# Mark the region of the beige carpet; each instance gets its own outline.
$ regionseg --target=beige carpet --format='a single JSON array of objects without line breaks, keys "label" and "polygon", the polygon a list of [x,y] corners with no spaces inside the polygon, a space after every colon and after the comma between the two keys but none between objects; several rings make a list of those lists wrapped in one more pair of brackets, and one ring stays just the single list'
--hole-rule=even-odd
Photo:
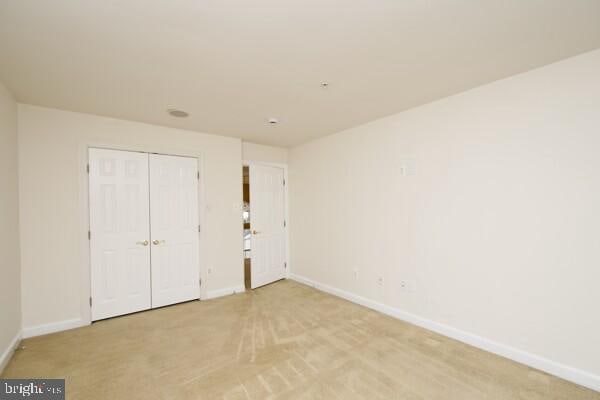
[{"label": "beige carpet", "polygon": [[254,291],[209,301],[193,302],[99,322],[88,327],[26,340],[5,370],[3,377],[66,377],[68,399],[370,399],[438,399],[442,400],[523,399],[530,400],[553,399],[600,399],[600,394],[345,301],[291,281],[282,281]]}]

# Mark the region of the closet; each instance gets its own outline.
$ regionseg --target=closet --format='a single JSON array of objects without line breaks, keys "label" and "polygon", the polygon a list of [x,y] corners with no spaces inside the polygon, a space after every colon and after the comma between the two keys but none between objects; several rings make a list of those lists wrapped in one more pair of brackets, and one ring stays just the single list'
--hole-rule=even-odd
[{"label": "closet", "polygon": [[89,184],[91,295],[92,320],[97,320],[199,298],[198,168],[197,159],[188,157],[94,148],[89,148]]}]

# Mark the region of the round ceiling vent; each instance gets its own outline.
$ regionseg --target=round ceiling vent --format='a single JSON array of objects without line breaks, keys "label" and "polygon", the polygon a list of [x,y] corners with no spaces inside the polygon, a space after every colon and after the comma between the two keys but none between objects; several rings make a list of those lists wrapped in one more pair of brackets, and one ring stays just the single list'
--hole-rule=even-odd
[{"label": "round ceiling vent", "polygon": [[169,115],[179,118],[185,118],[189,116],[190,115],[186,112],[182,110],[176,109],[169,109],[167,110],[169,114]]}]

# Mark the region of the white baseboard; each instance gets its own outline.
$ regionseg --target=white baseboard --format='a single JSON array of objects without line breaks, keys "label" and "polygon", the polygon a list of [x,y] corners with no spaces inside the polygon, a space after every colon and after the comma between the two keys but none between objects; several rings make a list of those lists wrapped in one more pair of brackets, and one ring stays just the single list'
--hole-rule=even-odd
[{"label": "white baseboard", "polygon": [[[22,334],[23,339],[67,330],[89,325],[90,323],[80,318],[72,319],[30,327],[24,328]],[[233,294],[245,292],[245,285],[239,285],[237,286],[211,291],[208,292],[205,299],[211,299]]]},{"label": "white baseboard", "polygon": [[23,334],[19,331],[11,341],[0,357],[0,375],[4,369],[7,365],[20,342]]},{"label": "white baseboard", "polygon": [[23,338],[28,338],[52,333],[76,328],[84,326],[89,325],[89,323],[79,318],[67,320],[30,327],[23,329]]},{"label": "white baseboard", "polygon": [[243,285],[239,285],[237,286],[221,289],[210,291],[207,292],[207,296],[203,299],[212,299],[233,294],[246,292],[245,291],[245,286]]},{"label": "white baseboard", "polygon": [[408,322],[481,349],[543,371],[561,378],[600,392],[600,376],[559,363],[476,335],[439,323],[363,297],[329,286],[295,274],[289,274],[291,279],[352,302],[375,310],[398,319]]}]

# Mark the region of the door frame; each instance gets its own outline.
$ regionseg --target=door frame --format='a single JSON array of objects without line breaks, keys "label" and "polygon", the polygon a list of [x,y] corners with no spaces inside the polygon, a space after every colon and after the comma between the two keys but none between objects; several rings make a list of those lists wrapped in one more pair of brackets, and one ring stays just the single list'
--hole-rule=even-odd
[{"label": "door frame", "polygon": [[[284,188],[284,210],[286,226],[285,227],[285,262],[287,267],[285,271],[285,279],[289,279],[291,273],[290,252],[290,236],[289,201],[289,189],[288,168],[288,164],[277,163],[246,160],[242,160],[242,167],[251,167],[255,165],[274,167],[283,169],[285,183]],[[242,229],[241,242],[241,250],[243,255],[243,231]],[[242,262],[242,271],[245,265]],[[243,204],[243,198],[242,200],[242,206]]]},{"label": "door frame", "polygon": [[[197,160],[199,173],[198,196],[198,223],[201,228],[198,234],[199,246],[199,266],[200,278],[203,283],[207,281],[208,274],[204,248],[204,228],[206,219],[205,212],[206,208],[205,189],[205,170],[204,163],[205,157],[203,151],[195,151],[179,147],[155,145],[155,146],[142,144],[136,145],[128,145],[100,142],[89,142],[79,145],[79,204],[80,216],[79,221],[81,266],[80,301],[80,309],[82,317],[80,323],[73,323],[77,326],[83,326],[92,324],[92,318],[90,302],[91,294],[91,265],[90,242],[88,235],[90,228],[89,183],[87,168],[89,161],[89,149],[93,148],[122,151],[138,152],[169,155],[193,158]],[[199,286],[199,300],[205,299],[207,295],[206,284]]]}]

